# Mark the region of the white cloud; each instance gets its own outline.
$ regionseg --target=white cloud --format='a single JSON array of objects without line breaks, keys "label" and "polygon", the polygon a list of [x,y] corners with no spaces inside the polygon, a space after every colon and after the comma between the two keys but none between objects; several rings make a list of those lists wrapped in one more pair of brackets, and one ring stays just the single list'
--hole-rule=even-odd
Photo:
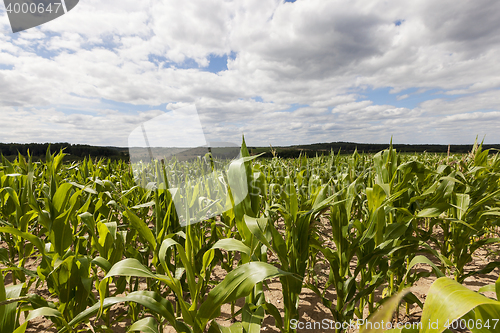
[{"label": "white cloud", "polygon": [[431,100],[421,103],[419,109],[429,115],[458,114],[463,114],[475,111],[476,110],[500,110],[500,101],[498,96],[498,90],[492,90],[475,94],[449,100],[440,98]]},{"label": "white cloud", "polygon": [[[6,13],[0,13],[0,109],[2,113],[2,141],[65,141],[123,145],[124,140],[137,122],[148,118],[151,114],[134,111],[137,104],[155,114],[155,106],[164,105],[169,110],[195,103],[208,136],[239,141],[242,130],[251,144],[293,144],[324,141],[388,142],[391,135],[401,142],[469,142],[470,138],[483,132],[497,140],[493,111],[499,110],[500,64],[497,60],[500,49],[500,2],[491,0],[468,2],[422,0],[402,3],[395,0],[381,1],[299,0],[294,3],[283,3],[277,0],[241,1],[219,0],[173,1],[90,0],[80,3],[68,14],[44,25],[18,34],[10,34]],[[362,100],[363,89],[388,88],[395,103]],[[224,56],[232,53],[237,57],[228,60],[228,70],[216,74],[205,71],[212,55]],[[402,106],[412,97],[418,96],[431,89],[437,89],[451,98],[436,98],[431,95],[416,107]],[[476,134],[454,135],[451,123],[463,132]],[[301,106],[293,112],[283,112],[295,105]],[[418,91],[409,93],[403,91],[411,88]],[[187,68],[190,63],[201,68]],[[29,125],[21,130],[20,123]]]},{"label": "white cloud", "polygon": [[374,102],[366,100],[365,101],[357,102],[353,102],[342,104],[334,108],[332,112],[334,113],[339,112],[347,112],[360,109],[365,108],[369,106]]}]

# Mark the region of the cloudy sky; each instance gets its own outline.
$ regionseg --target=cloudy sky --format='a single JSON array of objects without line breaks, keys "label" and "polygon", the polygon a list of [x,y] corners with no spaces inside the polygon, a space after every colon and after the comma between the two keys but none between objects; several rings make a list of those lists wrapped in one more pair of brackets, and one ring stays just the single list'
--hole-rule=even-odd
[{"label": "cloudy sky", "polygon": [[67,14],[44,25],[18,33],[12,33],[4,6],[0,4],[0,142],[64,142],[103,145],[127,146],[128,136],[142,123],[179,108],[195,105],[208,140],[239,142],[243,132],[249,145],[286,145],[321,142],[346,141],[372,143],[388,143],[391,137],[398,143],[472,143],[477,135],[488,143],[500,143],[500,0],[457,1],[443,0],[382,1],[366,0],[301,0],[286,2],[279,0],[80,0],[79,4]]}]

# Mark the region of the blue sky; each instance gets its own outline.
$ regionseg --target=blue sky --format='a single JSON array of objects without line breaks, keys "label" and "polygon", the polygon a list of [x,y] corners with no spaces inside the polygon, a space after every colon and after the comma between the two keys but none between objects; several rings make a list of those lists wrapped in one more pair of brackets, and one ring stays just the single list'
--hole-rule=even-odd
[{"label": "blue sky", "polygon": [[215,0],[209,1],[193,0],[188,4],[180,0],[140,2],[129,0],[89,1],[81,2],[66,15],[40,26],[13,35],[4,8],[0,6],[0,108],[2,123],[0,142],[67,142],[88,144],[126,146],[129,134],[142,123],[168,112],[195,105],[207,139],[239,142],[243,133],[249,145],[287,145],[340,141],[388,143],[391,137],[398,143],[472,143],[477,135],[488,143],[500,143],[500,97],[500,65],[496,59],[500,49],[500,2],[491,0],[459,3],[447,0],[438,2],[426,0],[404,4],[397,0],[378,1],[298,0],[294,1],[264,0],[253,2]]}]

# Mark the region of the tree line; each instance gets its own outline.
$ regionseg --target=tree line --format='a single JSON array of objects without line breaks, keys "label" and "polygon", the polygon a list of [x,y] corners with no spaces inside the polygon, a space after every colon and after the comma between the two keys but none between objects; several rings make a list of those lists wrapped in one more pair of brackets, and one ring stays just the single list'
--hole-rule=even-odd
[{"label": "tree line", "polygon": [[58,152],[62,149],[67,154],[74,159],[81,159],[85,157],[100,158],[123,159],[128,159],[128,154],[127,149],[112,147],[106,147],[65,143],[29,143],[25,144],[13,143],[0,143],[0,153],[5,156],[16,156],[20,154],[27,157],[28,153],[36,159],[44,158],[48,150],[52,153]]}]

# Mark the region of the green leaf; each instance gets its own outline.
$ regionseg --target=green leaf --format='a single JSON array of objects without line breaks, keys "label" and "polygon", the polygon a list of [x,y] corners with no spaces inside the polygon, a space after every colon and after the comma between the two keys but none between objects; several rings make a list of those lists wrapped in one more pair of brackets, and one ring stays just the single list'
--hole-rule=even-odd
[{"label": "green leaf", "polygon": [[414,257],[408,266],[407,269],[405,276],[406,277],[413,267],[418,264],[426,264],[431,266],[434,272],[439,279],[439,277],[443,277],[445,276],[434,263],[431,262],[427,257],[420,255]]},{"label": "green leaf", "polygon": [[250,304],[247,303],[243,308],[242,315],[242,325],[246,333],[260,333],[261,329],[262,321],[264,320],[265,312],[263,307],[259,306],[253,310],[250,308]]},{"label": "green leaf", "polygon": [[51,317],[56,317],[64,321],[64,319],[61,313],[56,309],[55,309],[48,307],[43,307],[31,311],[26,319],[28,321],[40,316]]},{"label": "green leaf", "polygon": [[[359,333],[376,333],[386,331],[386,329],[381,329],[382,323],[390,322],[394,313],[397,309],[399,304],[403,298],[410,290],[404,290],[390,298],[379,307],[376,312],[371,315],[366,321],[370,323],[365,323],[360,329]],[[377,327],[376,323],[380,324]]]},{"label": "green leaf", "polygon": [[[125,302],[134,302],[146,307],[150,311],[167,319],[172,326],[177,327],[181,326],[176,320],[173,308],[169,302],[155,292],[147,291],[136,291],[138,292],[133,292],[126,296],[122,297],[108,297],[103,300],[103,309],[109,308],[115,304]],[[96,303],[79,314],[72,320],[70,321],[69,326],[73,327],[93,316],[99,311],[100,303]],[[63,329],[58,332],[63,332],[66,330]]]},{"label": "green leaf", "polygon": [[49,238],[53,245],[55,250],[60,256],[64,256],[64,254],[68,248],[72,245],[74,236],[70,221],[69,221],[72,215],[72,209],[70,208],[53,220],[52,231],[49,236]]},{"label": "green leaf", "polygon": [[275,321],[275,326],[280,330],[282,330],[283,326],[283,320],[279,311],[273,304],[269,303],[265,303],[261,305],[265,310],[266,312],[274,317]]},{"label": "green leaf", "polygon": [[[472,310],[476,309],[476,314],[479,313],[482,317],[484,323],[489,317],[490,320],[500,318],[500,302],[491,299],[472,291],[453,280],[446,277],[441,277],[432,284],[427,296],[422,315],[423,328],[421,333],[438,333],[442,332],[446,329],[444,325],[447,321],[451,322],[464,316]],[[426,325],[426,323],[434,323],[435,327],[431,325]],[[482,331],[471,329],[474,333]]]},{"label": "green leaf", "polygon": [[109,272],[109,271],[112,267],[111,263],[109,263],[109,261],[102,257],[99,256],[95,258],[90,262],[98,266],[102,269],[107,273]]},{"label": "green leaf", "polygon": [[267,219],[263,218],[254,218],[247,215],[244,215],[244,222],[245,222],[248,229],[258,240],[268,248],[274,252],[275,251],[264,235],[264,230],[262,230],[262,226],[266,224],[267,223]]},{"label": "green leaf", "polygon": [[64,183],[59,186],[52,199],[52,202],[56,210],[57,214],[61,214],[65,208],[68,202],[70,195],[70,191],[73,186],[72,184],[68,183]]},{"label": "green leaf", "polygon": [[157,245],[156,240],[152,232],[143,220],[142,220],[134,213],[130,210],[131,209],[126,208],[127,217],[131,223],[131,227],[135,229],[143,239],[147,241],[151,249],[155,250]]},{"label": "green leaf", "polygon": [[0,232],[3,232],[18,236],[25,239],[29,241],[43,254],[45,253],[45,247],[41,239],[29,233],[23,232],[11,227],[0,227]]},{"label": "green leaf", "polygon": [[370,211],[374,211],[379,207],[381,206],[384,201],[386,197],[386,193],[385,192],[381,186],[377,184],[375,184],[372,189],[371,187],[366,189],[366,193],[368,201],[368,206]]},{"label": "green leaf", "polygon": [[270,278],[282,276],[287,276],[292,274],[283,271],[269,264],[261,262],[251,262],[242,265],[229,273],[222,282],[209,292],[207,298],[202,304],[199,310],[196,318],[200,328],[203,330],[210,319],[213,319],[215,314],[219,311],[222,304],[234,301],[239,298],[244,297],[250,294],[256,284]]},{"label": "green leaf", "polygon": [[478,290],[479,293],[488,292],[496,292],[496,285],[494,284],[488,284],[490,285],[486,285],[482,287]]},{"label": "green leaf", "polygon": [[[216,242],[212,247],[212,249],[222,249],[228,251],[238,251],[242,253],[244,253],[250,256],[252,250],[241,241],[236,239],[226,238],[227,239],[222,239]],[[247,218],[247,216],[244,217]]]},{"label": "green leaf", "polygon": [[113,266],[106,275],[104,279],[114,276],[132,276],[139,277],[156,278],[158,277],[138,261],[138,260],[134,258],[128,258],[122,260],[114,265]]},{"label": "green leaf", "polygon": [[[0,306],[0,308],[3,308],[3,317],[0,318],[0,326],[3,330],[1,331],[10,332],[14,331],[16,324],[16,313],[18,302],[14,302],[9,304]],[[17,298],[21,295],[23,284],[18,284],[5,287],[4,288],[0,287],[0,298],[4,298],[3,300],[13,299]],[[3,287],[4,284],[2,276],[2,280],[1,282]],[[2,275],[1,271],[0,275]]]},{"label": "green leaf", "polygon": [[150,207],[155,205],[155,201],[151,201],[146,203],[138,205],[132,207],[132,209],[136,209]]},{"label": "green leaf", "polygon": [[24,333],[26,331],[28,323],[30,322],[27,321],[24,323],[15,330],[14,331],[13,333]]},{"label": "green leaf", "polygon": [[8,250],[5,248],[0,248],[0,262],[4,263],[5,264],[9,262],[10,261],[9,258]]},{"label": "green leaf", "polygon": [[166,252],[168,248],[175,245],[176,247],[187,274],[188,282],[189,289],[194,300],[196,298],[197,290],[196,286],[195,275],[192,267],[193,263],[189,262],[188,258],[184,249],[178,242],[171,238],[168,238],[163,241],[159,252],[160,260],[163,265],[165,270],[168,270],[165,260]]},{"label": "green leaf", "polygon": [[500,275],[495,284],[495,289],[497,300],[500,301]]},{"label": "green leaf", "polygon": [[241,322],[237,322],[228,327],[223,326],[219,325],[215,320],[211,322],[211,324],[208,333],[241,333],[243,332],[243,328]]},{"label": "green leaf", "polygon": [[158,324],[156,320],[152,317],[147,317],[137,321],[129,327],[128,332],[138,331],[146,333],[159,333],[158,328]]},{"label": "green leaf", "polygon": [[[3,275],[3,274],[0,270],[0,302],[4,301],[8,298],[6,298],[6,293]],[[6,306],[4,305],[0,305],[0,326],[4,327],[4,315],[6,311]]]},{"label": "green leaf", "polygon": [[288,180],[288,183],[286,187],[286,192],[288,200],[288,204],[289,212],[292,217],[293,220],[296,220],[298,211],[298,202],[296,189],[294,184],[291,178],[287,176]]},{"label": "green leaf", "polygon": [[419,333],[419,329],[417,328],[404,328],[398,329],[396,328],[394,329],[387,330],[384,332],[389,333]]},{"label": "green leaf", "polygon": [[67,183],[70,184],[74,186],[79,188],[84,191],[93,194],[98,194],[98,192],[91,188],[91,187],[79,184],[75,182],[71,182],[71,181]]},{"label": "green leaf", "polygon": [[451,207],[452,206],[447,203],[441,203],[428,207],[420,211],[417,215],[417,217],[436,217]]}]

